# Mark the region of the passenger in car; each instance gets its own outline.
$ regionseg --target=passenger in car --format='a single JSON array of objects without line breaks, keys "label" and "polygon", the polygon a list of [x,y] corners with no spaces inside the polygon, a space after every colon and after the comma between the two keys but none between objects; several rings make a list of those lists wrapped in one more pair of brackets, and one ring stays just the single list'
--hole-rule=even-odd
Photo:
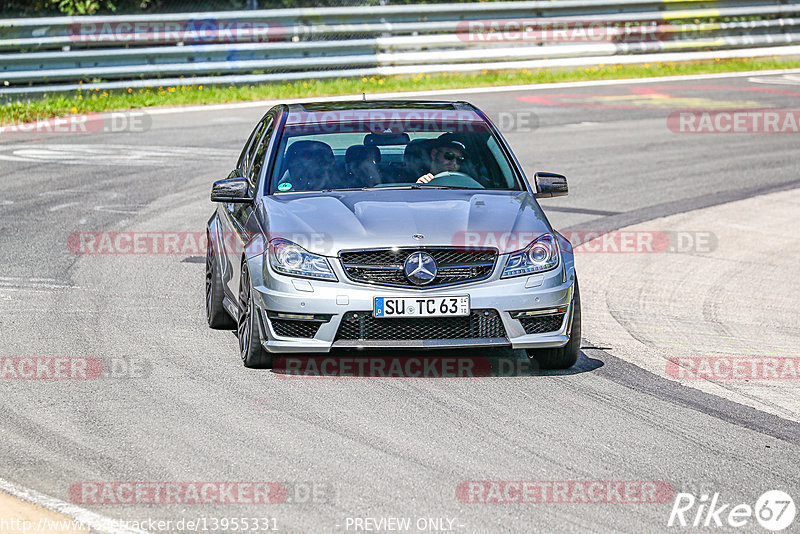
[{"label": "passenger in car", "polygon": [[352,188],[363,187],[372,187],[381,182],[381,173],[378,165],[381,159],[380,149],[376,146],[355,145],[348,148],[345,155],[345,165],[346,175],[344,187]]},{"label": "passenger in car", "polygon": [[430,168],[431,160],[430,155],[432,139],[415,139],[408,144],[404,150],[403,161],[404,168],[407,174],[407,181],[415,181],[418,177],[427,172]]},{"label": "passenger in car", "polygon": [[436,140],[426,139],[414,139],[406,145],[404,150],[402,164],[391,164],[383,176],[383,183],[413,183],[430,169],[430,143]]},{"label": "passenger in car", "polygon": [[288,175],[284,177],[277,188],[282,191],[305,191],[329,189],[339,186],[341,172],[337,166],[333,152],[330,146],[324,142],[312,140],[299,140],[290,145],[286,152]]}]

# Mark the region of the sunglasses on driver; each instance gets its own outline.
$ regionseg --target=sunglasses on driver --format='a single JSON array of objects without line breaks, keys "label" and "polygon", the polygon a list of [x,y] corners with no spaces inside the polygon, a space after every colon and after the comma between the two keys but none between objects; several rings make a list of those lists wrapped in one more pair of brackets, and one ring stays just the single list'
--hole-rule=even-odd
[{"label": "sunglasses on driver", "polygon": [[441,155],[443,155],[444,159],[449,161],[456,160],[459,164],[463,163],[466,159],[466,158],[462,156],[457,156],[455,153],[447,151],[449,152],[445,152]]}]

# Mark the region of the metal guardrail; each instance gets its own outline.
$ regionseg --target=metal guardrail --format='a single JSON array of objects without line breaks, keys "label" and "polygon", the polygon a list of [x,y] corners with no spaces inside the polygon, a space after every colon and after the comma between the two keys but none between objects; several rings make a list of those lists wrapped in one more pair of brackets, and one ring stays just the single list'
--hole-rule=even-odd
[{"label": "metal guardrail", "polygon": [[114,17],[56,17],[0,20],[0,96],[69,91],[82,87],[111,89],[133,87],[219,83],[223,84],[385,74],[552,67],[652,61],[662,55],[676,61],[709,57],[709,52],[728,57],[800,54],[800,0],[538,0],[534,1],[245,11]]}]

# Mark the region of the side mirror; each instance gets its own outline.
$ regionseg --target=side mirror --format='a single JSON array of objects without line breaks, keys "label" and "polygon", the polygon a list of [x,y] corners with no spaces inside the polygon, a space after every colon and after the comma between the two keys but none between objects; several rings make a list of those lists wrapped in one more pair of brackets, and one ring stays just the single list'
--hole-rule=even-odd
[{"label": "side mirror", "polygon": [[536,172],[533,177],[535,194],[535,198],[542,198],[564,196],[568,194],[567,178],[563,175],[546,172]]},{"label": "side mirror", "polygon": [[211,194],[211,202],[241,203],[249,203],[253,201],[253,197],[250,194],[250,187],[247,178],[235,177],[218,181],[213,184]]}]

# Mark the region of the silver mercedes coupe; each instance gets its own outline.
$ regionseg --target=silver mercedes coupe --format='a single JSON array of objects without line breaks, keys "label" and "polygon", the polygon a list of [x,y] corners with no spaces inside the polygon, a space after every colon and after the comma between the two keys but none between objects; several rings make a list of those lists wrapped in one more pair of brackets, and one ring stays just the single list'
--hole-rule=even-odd
[{"label": "silver mercedes coupe", "polygon": [[523,349],[542,369],[570,368],[577,360],[580,348],[580,300],[571,243],[551,227],[536,199],[568,194],[565,176],[538,171],[529,180],[501,134],[484,113],[467,102],[391,101],[355,101],[278,105],[269,110],[253,129],[231,174],[213,184],[211,198],[218,205],[207,227],[206,310],[209,327],[237,331],[241,356],[246,367],[270,367],[280,353],[324,353],[336,348],[425,348],[508,347]]}]

